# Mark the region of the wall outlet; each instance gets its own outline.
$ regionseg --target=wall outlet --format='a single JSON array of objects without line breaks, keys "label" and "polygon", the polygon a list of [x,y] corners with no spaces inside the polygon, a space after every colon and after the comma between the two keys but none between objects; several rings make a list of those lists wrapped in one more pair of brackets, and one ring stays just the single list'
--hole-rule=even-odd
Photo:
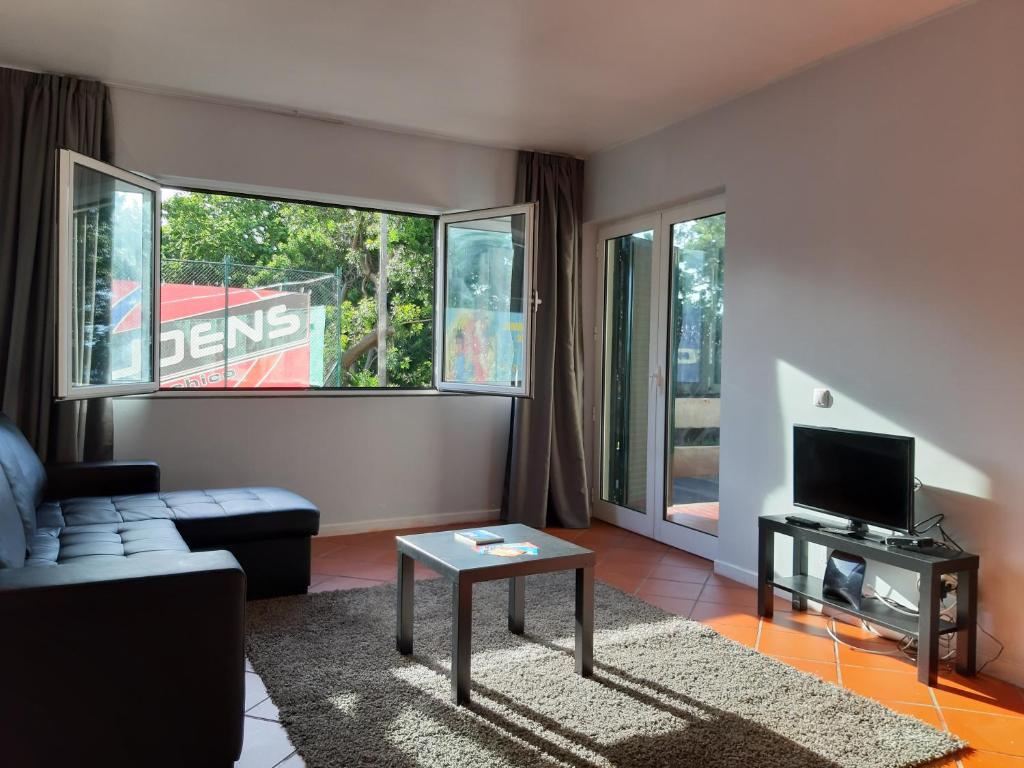
[{"label": "wall outlet", "polygon": [[813,391],[813,405],[822,408],[830,408],[833,403],[833,398],[829,389],[823,388],[815,388]]}]

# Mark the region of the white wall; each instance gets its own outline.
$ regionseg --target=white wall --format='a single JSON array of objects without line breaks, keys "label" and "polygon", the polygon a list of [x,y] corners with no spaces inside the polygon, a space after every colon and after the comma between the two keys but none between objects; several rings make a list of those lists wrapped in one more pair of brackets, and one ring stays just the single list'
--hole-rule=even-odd
[{"label": "white wall", "polygon": [[[800,422],[904,433],[918,437],[917,473],[928,487],[918,495],[919,516],[945,511],[950,532],[967,548],[981,554],[981,624],[1008,645],[1001,659],[988,670],[1024,682],[1024,618],[1016,588],[1024,578],[1024,379],[1021,218],[1024,207],[1024,46],[1024,4],[1016,0],[985,0],[834,60],[682,123],[590,158],[586,168],[586,249],[594,248],[595,224],[726,189],[728,213],[722,416],[720,567],[734,574],[755,570],[757,515],[791,511],[791,424]],[[829,411],[810,406],[814,386],[832,387],[836,405]],[[586,297],[594,297],[597,262],[588,258]],[[594,393],[596,354],[590,354],[589,396]],[[983,638],[981,660],[995,650]]]},{"label": "white wall", "polygon": [[[165,489],[277,483],[306,495],[321,507],[323,534],[493,516],[499,507],[508,433],[509,401],[499,398],[417,395],[303,398],[121,399],[114,406],[116,458],[152,458],[161,462]],[[434,212],[510,204],[513,198],[516,157],[514,152],[288,116],[246,108],[114,88],[112,97],[115,123],[115,161],[119,166],[169,179],[206,183],[224,190],[298,193],[309,199],[383,205],[395,209]]]}]

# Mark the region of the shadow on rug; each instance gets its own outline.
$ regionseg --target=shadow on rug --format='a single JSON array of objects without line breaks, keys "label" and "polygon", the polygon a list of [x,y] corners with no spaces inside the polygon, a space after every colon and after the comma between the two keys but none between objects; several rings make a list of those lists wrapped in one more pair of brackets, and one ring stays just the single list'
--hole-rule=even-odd
[{"label": "shadow on rug", "polygon": [[472,648],[472,704],[456,708],[450,701],[451,585],[444,579],[416,582],[414,654],[405,658],[395,650],[395,586],[391,585],[253,602],[248,605],[248,654],[264,681],[291,739],[310,768],[337,766],[452,766],[698,766],[702,768],[741,766],[801,768],[898,768],[921,765],[964,747],[961,740],[741,646],[700,624],[672,615],[599,582],[595,589],[595,671],[591,680],[573,674],[573,577],[570,573],[528,577],[525,637],[506,631],[507,583],[489,582],[475,585]]}]

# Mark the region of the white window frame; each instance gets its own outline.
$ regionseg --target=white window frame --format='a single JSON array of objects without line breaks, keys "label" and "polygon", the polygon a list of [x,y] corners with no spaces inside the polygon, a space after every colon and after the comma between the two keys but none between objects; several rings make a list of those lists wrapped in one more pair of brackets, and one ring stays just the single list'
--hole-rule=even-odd
[{"label": "white window frame", "polygon": [[[57,400],[118,396],[134,396],[146,398],[323,397],[430,396],[468,393],[531,398],[533,394],[533,362],[535,347],[535,315],[541,302],[535,287],[536,251],[536,203],[532,203],[444,214],[421,208],[409,210],[382,207],[376,202],[274,189],[167,176],[152,178],[129,172],[69,150],[58,150],[56,179],[57,201],[56,285],[56,348],[54,393]],[[162,188],[179,188],[211,194],[256,196],[316,205],[351,207],[403,215],[431,217],[435,220],[435,278],[433,346],[433,388],[358,387],[293,389],[160,389],[160,318]],[[80,165],[149,190],[154,194],[152,233],[153,252],[152,381],[123,384],[95,385],[74,385],[71,379],[70,331],[71,325],[72,228],[74,167]],[[524,239],[524,348],[523,381],[521,387],[444,381],[444,331],[447,223],[525,214]]]},{"label": "white window frame", "polygon": [[[153,180],[124,170],[73,151],[60,149],[57,156],[56,185],[58,199],[57,203],[56,296],[56,336],[55,397],[60,400],[146,394],[158,392],[160,375],[159,367],[160,289],[160,257],[161,185]],[[150,328],[152,381],[119,384],[77,385],[72,381],[70,348],[71,318],[72,246],[74,171],[78,165],[152,191],[154,196],[151,227],[152,293],[153,308]]]},{"label": "white window frame", "polygon": [[[435,387],[440,392],[454,392],[531,398],[533,394],[533,360],[535,348],[535,316],[541,301],[535,288],[536,250],[536,203],[517,205],[447,214],[439,216],[435,268],[436,287],[435,294],[435,320],[434,339],[435,343],[434,374]],[[523,377],[521,386],[445,381],[445,331],[447,260],[447,238],[448,224],[509,216],[525,215],[524,240],[523,296],[524,350]]]}]

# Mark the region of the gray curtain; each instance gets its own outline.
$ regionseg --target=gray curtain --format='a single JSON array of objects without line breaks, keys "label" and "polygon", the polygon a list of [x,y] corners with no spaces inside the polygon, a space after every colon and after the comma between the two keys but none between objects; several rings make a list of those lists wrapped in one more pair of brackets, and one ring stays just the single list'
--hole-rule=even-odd
[{"label": "gray curtain", "polygon": [[514,400],[503,509],[504,519],[533,526],[588,527],[591,521],[583,438],[583,391],[581,285],[581,247],[583,162],[577,159],[520,151],[515,202],[538,202],[538,242],[536,284],[542,303],[536,317],[536,341],[534,371],[534,398]]},{"label": "gray curtain", "polygon": [[108,399],[55,404],[53,400],[54,352],[54,265],[55,157],[57,148],[69,149],[109,162],[112,144],[112,121],[108,89],[101,83],[68,77],[0,68],[0,409],[18,424],[44,461],[104,460],[112,454],[111,406]]}]

